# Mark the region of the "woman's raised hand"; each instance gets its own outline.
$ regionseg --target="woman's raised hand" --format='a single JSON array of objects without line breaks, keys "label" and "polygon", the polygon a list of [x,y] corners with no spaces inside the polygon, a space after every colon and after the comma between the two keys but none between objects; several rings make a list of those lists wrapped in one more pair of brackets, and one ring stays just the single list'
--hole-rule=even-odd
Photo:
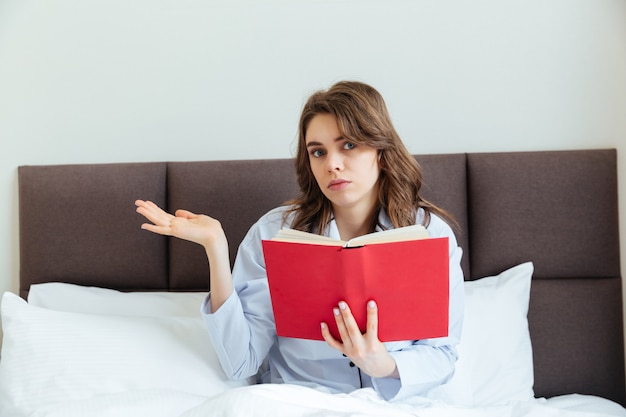
[{"label": "woman's raised hand", "polygon": [[197,214],[184,210],[177,210],[174,215],[166,212],[154,203],[150,201],[136,200],[135,204],[137,207],[136,211],[152,223],[143,223],[141,228],[161,235],[172,236],[200,244],[207,249],[215,245],[226,241],[224,232],[219,221],[206,215]]},{"label": "woman's raised hand", "polygon": [[137,212],[151,222],[142,224],[141,228],[165,236],[172,236],[200,244],[204,247],[209,261],[211,298],[211,311],[215,313],[233,291],[229,258],[228,243],[220,221],[205,215],[195,214],[186,210],[177,210],[174,215],[168,213],[150,201],[136,200]]}]

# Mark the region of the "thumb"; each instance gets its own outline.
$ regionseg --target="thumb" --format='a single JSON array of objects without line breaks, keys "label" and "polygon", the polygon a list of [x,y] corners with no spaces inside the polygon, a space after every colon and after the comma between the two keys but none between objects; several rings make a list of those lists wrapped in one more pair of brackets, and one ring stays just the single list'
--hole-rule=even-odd
[{"label": "thumb", "polygon": [[178,217],[189,219],[197,217],[197,215],[189,211],[181,209],[177,210],[176,209],[175,216]]}]

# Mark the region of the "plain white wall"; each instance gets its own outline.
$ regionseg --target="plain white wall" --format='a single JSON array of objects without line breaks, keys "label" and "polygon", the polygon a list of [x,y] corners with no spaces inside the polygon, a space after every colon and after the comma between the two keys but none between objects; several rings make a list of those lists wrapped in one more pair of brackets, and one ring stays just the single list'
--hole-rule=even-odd
[{"label": "plain white wall", "polygon": [[[626,4],[624,0],[380,0],[0,0],[0,292],[19,288],[17,169],[18,165],[142,161],[240,159],[291,156],[300,107],[309,93],[346,77],[371,83],[385,96],[396,126],[412,153],[437,153],[618,147],[621,207],[622,271],[626,262]],[[135,215],[129,203],[129,216]]]}]

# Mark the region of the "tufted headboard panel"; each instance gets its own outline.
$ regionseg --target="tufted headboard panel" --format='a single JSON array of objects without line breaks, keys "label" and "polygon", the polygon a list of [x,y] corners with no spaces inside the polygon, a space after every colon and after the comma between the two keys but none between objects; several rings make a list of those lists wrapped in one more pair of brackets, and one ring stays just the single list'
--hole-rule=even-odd
[{"label": "tufted headboard panel", "polygon": [[[423,196],[450,212],[458,223],[457,238],[464,251],[463,269],[468,280],[496,274],[519,263],[531,261],[535,264],[529,315],[535,370],[535,395],[550,396],[573,392],[600,395],[625,404],[622,298],[619,252],[616,150],[595,150],[415,155],[424,172]],[[231,262],[246,231],[262,214],[296,195],[297,187],[292,159],[262,160],[98,164],[19,167],[20,229],[20,294],[26,298],[30,284],[57,281],[134,291],[199,291],[208,289],[208,269],[203,248],[187,242],[154,235],[141,230],[142,217],[135,213],[134,199],[150,199],[171,211],[182,208],[219,218],[229,238]]]}]

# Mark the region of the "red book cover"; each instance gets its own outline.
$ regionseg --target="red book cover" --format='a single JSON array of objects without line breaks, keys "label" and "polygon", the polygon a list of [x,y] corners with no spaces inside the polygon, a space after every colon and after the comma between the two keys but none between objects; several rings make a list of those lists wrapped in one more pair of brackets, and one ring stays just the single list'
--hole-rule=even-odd
[{"label": "red book cover", "polygon": [[369,300],[375,300],[378,306],[379,317],[378,330],[379,339],[384,342],[441,337],[448,336],[449,294],[449,272],[448,237],[371,244],[355,247],[349,247],[267,240],[262,241],[270,293],[278,336],[317,340],[323,340],[320,328],[321,321],[327,323],[333,336],[340,341],[332,310],[341,301],[347,302],[360,329],[364,332],[366,323],[366,305]]}]

